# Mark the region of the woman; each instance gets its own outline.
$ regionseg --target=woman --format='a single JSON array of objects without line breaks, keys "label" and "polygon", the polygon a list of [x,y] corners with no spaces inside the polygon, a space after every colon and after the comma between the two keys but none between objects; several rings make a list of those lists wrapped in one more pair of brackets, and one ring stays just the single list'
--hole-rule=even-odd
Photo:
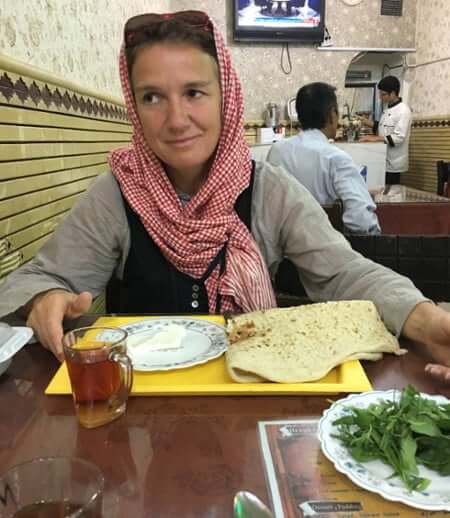
[{"label": "woman", "polygon": [[304,188],[282,170],[266,164],[252,164],[243,136],[243,104],[240,86],[221,36],[206,14],[197,10],[164,15],[151,14],[134,17],[127,22],[120,60],[121,81],[134,134],[131,149],[112,151],[110,159],[112,174],[102,175],[64,221],[31,263],[9,276],[0,295],[0,316],[20,309],[41,342],[61,358],[62,320],[76,318],[89,309],[92,298],[102,292],[113,275],[121,281],[121,310],[133,313],[152,312],[201,312],[246,311],[274,306],[275,302],[270,281],[284,255],[298,267],[302,282],[312,300],[369,299],[374,301],[387,326],[393,331],[424,343],[438,363],[450,365],[450,315],[428,302],[409,280],[360,256],[352,250],[343,236],[332,229],[324,212]]},{"label": "woman", "polygon": [[[121,77],[129,115],[135,130],[133,151],[121,150],[112,153],[111,166],[125,198],[133,238],[133,228],[143,226],[146,241],[151,238],[171,265],[175,266],[178,286],[192,290],[192,284],[198,287],[197,295],[188,307],[179,310],[199,309],[212,312],[273,306],[275,302],[266,265],[249,231],[234,209],[236,199],[249,183],[251,167],[248,149],[241,137],[242,100],[239,84],[222,44],[216,53],[209,20],[202,12],[182,13],[182,23],[175,17],[168,21],[151,15],[139,16],[129,21],[125,30],[126,49],[121,58]],[[146,293],[142,304],[128,305],[127,310],[133,312],[146,310],[150,293]],[[159,261],[144,242],[140,248],[152,261],[152,269]],[[158,278],[164,287],[168,283],[161,268]],[[137,279],[135,260],[128,279]],[[157,282],[149,279],[148,287],[154,289]],[[169,299],[163,309],[173,311]],[[143,290],[135,288],[135,298]],[[130,156],[136,162],[129,167]],[[137,224],[133,223],[136,213],[139,217]],[[218,60],[224,64],[219,71]],[[176,300],[184,297],[175,295],[172,299]],[[161,295],[156,304],[161,307]],[[238,117],[232,112],[240,109]],[[220,84],[224,85],[222,98]]]}]

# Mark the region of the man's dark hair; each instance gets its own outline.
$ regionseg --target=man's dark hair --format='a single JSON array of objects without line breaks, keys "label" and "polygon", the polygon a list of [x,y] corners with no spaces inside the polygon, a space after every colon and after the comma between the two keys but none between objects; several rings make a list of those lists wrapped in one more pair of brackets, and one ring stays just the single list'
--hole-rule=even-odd
[{"label": "man's dark hair", "polygon": [[332,110],[338,112],[336,93],[336,88],[326,83],[319,82],[315,82],[303,86],[298,91],[296,99],[296,109],[299,121],[303,129],[323,129],[327,124]]},{"label": "man's dark hair", "polygon": [[388,93],[394,92],[398,96],[400,89],[400,83],[397,77],[393,76],[387,76],[383,78],[382,78],[378,84],[377,86],[378,90],[381,90]]}]

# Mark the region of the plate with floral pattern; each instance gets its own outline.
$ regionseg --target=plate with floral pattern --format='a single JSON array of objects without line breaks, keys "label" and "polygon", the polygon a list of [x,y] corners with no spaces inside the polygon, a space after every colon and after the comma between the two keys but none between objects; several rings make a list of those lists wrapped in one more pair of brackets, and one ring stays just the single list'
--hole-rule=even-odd
[{"label": "plate with floral pattern", "polygon": [[[336,469],[346,475],[357,485],[365,489],[379,494],[387,500],[398,501],[415,508],[433,511],[450,511],[450,476],[443,476],[419,464],[419,475],[432,481],[425,491],[409,491],[398,477],[390,478],[392,471],[391,467],[379,460],[361,463],[354,460],[347,449],[338,439],[332,436],[339,431],[332,423],[337,419],[347,414],[346,407],[366,408],[370,404],[385,400],[394,400],[400,398],[401,390],[389,390],[387,391],[376,391],[357,394],[353,394],[332,404],[330,408],[325,411],[319,422],[319,436],[322,452],[334,465]],[[443,396],[433,396],[422,393],[420,396],[434,400],[440,404],[450,404],[449,400]]]},{"label": "plate with floral pattern", "polygon": [[[204,320],[185,317],[169,317],[167,318],[155,318],[140,320],[119,326],[129,333],[127,344],[127,353],[131,360],[135,371],[158,371],[184,368],[207,362],[222,355],[226,351],[228,343],[223,325]],[[150,341],[157,334],[175,327],[183,327],[184,335],[181,339],[178,347],[173,349],[162,347],[146,347],[146,341]]]}]

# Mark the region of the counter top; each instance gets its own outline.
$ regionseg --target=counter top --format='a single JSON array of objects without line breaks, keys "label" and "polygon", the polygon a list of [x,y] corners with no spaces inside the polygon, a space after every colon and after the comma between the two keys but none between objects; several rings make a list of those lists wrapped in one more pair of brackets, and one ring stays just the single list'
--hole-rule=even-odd
[{"label": "counter top", "polygon": [[352,141],[344,140],[336,139],[338,140],[330,140],[336,145],[347,144],[352,145],[356,144],[361,145],[378,145],[385,146],[387,145],[383,142],[365,142],[357,140]]},{"label": "counter top", "polygon": [[416,189],[402,185],[394,185],[390,186],[386,186],[383,191],[374,195],[374,200],[377,204],[382,203],[450,203],[450,199],[430,192]]},{"label": "counter top", "polygon": [[380,188],[382,188],[385,184],[386,143],[380,142],[356,142],[338,141],[333,144],[347,153],[348,153],[356,164],[360,166],[366,166],[368,171],[367,180],[367,185],[369,190]]}]

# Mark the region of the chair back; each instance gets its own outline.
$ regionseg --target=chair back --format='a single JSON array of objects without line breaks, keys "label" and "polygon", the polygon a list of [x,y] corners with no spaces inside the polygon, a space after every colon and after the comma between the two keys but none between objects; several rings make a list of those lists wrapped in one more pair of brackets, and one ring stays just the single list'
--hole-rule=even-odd
[{"label": "chair back", "polygon": [[327,213],[330,222],[335,229],[340,232],[344,234],[343,211],[343,205],[342,200],[338,199],[332,204],[322,205],[323,210]]},{"label": "chair back", "polygon": [[[278,306],[283,307],[303,304],[311,302],[299,277],[296,266],[288,259],[284,258],[279,265],[275,278],[275,289]],[[323,210],[327,213],[330,222],[335,229],[343,234],[344,226],[342,217],[343,213],[343,202],[339,199],[332,204],[326,205],[322,205]]]},{"label": "chair back", "polygon": [[437,168],[437,194],[441,196],[450,197],[449,186],[449,177],[450,163],[442,160],[438,160],[436,164]]}]

